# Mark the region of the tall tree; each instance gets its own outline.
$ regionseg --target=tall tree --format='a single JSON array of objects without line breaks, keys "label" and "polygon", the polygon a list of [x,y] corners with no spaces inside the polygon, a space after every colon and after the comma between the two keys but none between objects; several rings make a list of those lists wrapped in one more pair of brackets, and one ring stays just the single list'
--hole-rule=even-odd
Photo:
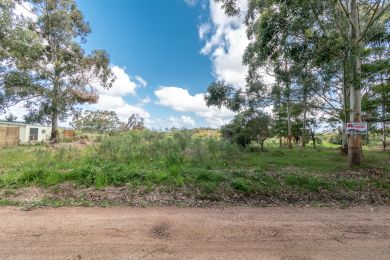
[{"label": "tall tree", "polygon": [[25,104],[30,113],[25,117],[29,121],[51,123],[52,129],[51,140],[57,139],[58,121],[66,119],[72,112],[75,104],[97,102],[98,96],[93,86],[99,84],[106,88],[111,88],[113,77],[110,67],[109,55],[103,50],[94,50],[88,55],[80,45],[86,41],[86,37],[91,31],[89,24],[85,20],[77,5],[75,0],[26,0],[32,8],[31,13],[36,17],[35,21],[30,20],[29,29],[37,34],[42,46],[38,51],[29,53],[23,57],[18,57],[16,65],[25,77],[21,77],[20,71],[16,71],[8,76],[5,81],[5,87],[9,90],[22,89],[29,85],[31,90],[27,94],[31,99]]},{"label": "tall tree", "polygon": [[362,106],[364,110],[363,119],[371,123],[374,128],[382,133],[382,144],[383,150],[386,150],[387,138],[388,131],[387,126],[390,119],[390,108],[389,104],[390,100],[390,22],[390,13],[383,17],[383,23],[379,23],[374,29],[369,32],[367,36],[368,46],[365,48],[362,67],[363,85],[363,89],[368,89],[362,97]]},{"label": "tall tree", "polygon": [[[292,58],[288,54],[292,53],[290,47],[291,43],[304,42],[308,44],[310,48],[314,50],[311,59],[322,69],[330,64],[339,64],[343,66],[343,88],[345,119],[354,122],[362,122],[361,111],[362,81],[361,69],[362,57],[362,49],[367,43],[366,34],[379,22],[381,17],[388,12],[390,5],[388,0],[361,1],[355,0],[326,0],[322,1],[312,0],[294,0],[290,1],[278,0],[250,0],[246,22],[248,26],[248,35],[251,41],[244,56],[244,62],[249,65],[249,78],[259,72],[259,68],[264,67],[264,61],[273,59],[283,52],[285,58]],[[362,160],[362,145],[361,136],[352,134],[348,138],[348,166],[360,164]],[[222,3],[227,14],[232,15],[239,13],[235,0],[216,0]],[[322,99],[330,106],[334,106],[334,92],[329,99],[325,99],[322,94],[317,96]]]},{"label": "tall tree", "polygon": [[[362,2],[355,0],[339,0],[338,3],[342,10],[345,18],[348,22],[349,26],[347,35],[350,67],[350,83],[347,90],[347,93],[349,97],[349,119],[353,122],[362,122],[362,116],[362,49],[365,45],[367,41],[366,35],[369,31],[389,9],[390,5],[389,0],[381,0]],[[356,165],[361,163],[363,154],[362,151],[362,140],[361,135],[353,134],[348,135],[348,166]]]},{"label": "tall tree", "polygon": [[[15,5],[15,1],[11,0],[1,0],[0,3],[0,114],[5,113],[7,108],[14,105],[19,102],[28,98],[26,93],[30,92],[30,87],[26,84],[22,92],[22,89],[10,89],[5,86],[6,78],[7,80],[11,74],[15,79],[18,74],[21,82],[26,77],[16,65],[18,58],[24,57],[30,53],[34,53],[41,48],[41,44],[35,32],[27,28],[27,20],[21,16],[17,16],[14,11]],[[18,95],[14,94],[18,91]],[[17,74],[14,72],[20,72]]]}]

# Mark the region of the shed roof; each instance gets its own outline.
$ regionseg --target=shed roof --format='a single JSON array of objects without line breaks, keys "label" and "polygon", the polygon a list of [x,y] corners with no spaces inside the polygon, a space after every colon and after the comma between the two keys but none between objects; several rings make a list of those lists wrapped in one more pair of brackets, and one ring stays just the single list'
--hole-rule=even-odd
[{"label": "shed roof", "polygon": [[12,121],[12,122],[0,119],[0,125],[13,125],[26,126],[30,126],[45,127],[49,127],[49,126],[34,124],[29,124],[25,122],[21,121]]}]

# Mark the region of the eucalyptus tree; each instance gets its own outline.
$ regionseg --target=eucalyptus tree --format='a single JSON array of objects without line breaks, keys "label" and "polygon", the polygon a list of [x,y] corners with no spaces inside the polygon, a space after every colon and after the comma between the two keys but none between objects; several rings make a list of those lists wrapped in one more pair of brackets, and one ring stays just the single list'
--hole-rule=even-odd
[{"label": "eucalyptus tree", "polygon": [[[353,122],[362,122],[362,66],[362,49],[367,43],[367,33],[379,22],[381,17],[389,12],[390,4],[389,0],[362,1],[354,0],[339,0],[338,4],[341,9],[348,24],[348,30],[340,30],[346,37],[348,43],[349,59],[349,64],[350,68],[349,73],[349,77],[350,81],[347,90],[347,94],[349,98],[349,119]],[[348,166],[356,165],[361,163],[363,154],[362,151],[362,139],[360,135],[349,134],[348,139]]]},{"label": "eucalyptus tree", "polygon": [[9,58],[9,53],[10,41],[7,39],[11,38],[12,31],[12,12],[14,4],[11,0],[1,0],[0,3],[0,113],[4,113],[9,101],[6,98],[4,90],[4,77],[6,73],[7,68],[6,63]]},{"label": "eucalyptus tree", "polygon": [[[58,121],[69,117],[76,104],[97,102],[98,96],[94,87],[98,84],[106,88],[110,88],[114,78],[110,68],[110,60],[108,54],[103,50],[94,50],[87,54],[81,44],[86,43],[86,37],[91,31],[89,24],[85,20],[82,13],[78,7],[75,0],[25,0],[31,8],[30,12],[36,18],[30,20],[28,26],[29,30],[35,33],[40,41],[42,47],[37,50],[28,52],[25,56],[16,58],[16,65],[19,70],[9,74],[5,81],[5,88],[10,91],[15,90],[18,96],[20,91],[31,98],[25,105],[29,112],[25,119],[30,121],[51,123],[52,128],[51,139],[56,141],[57,137]],[[22,91],[28,86],[30,90],[26,93]]]},{"label": "eucalyptus tree", "polygon": [[[294,0],[290,1],[278,0],[249,0],[249,8],[246,20],[250,42],[243,59],[249,66],[248,76],[251,81],[251,75],[256,75],[264,65],[264,61],[275,58],[282,52],[286,53],[286,48],[290,42],[303,42],[313,49],[311,58],[321,71],[330,65],[336,64],[339,69],[339,73],[335,73],[336,77],[341,72],[343,107],[337,111],[345,111],[344,121],[361,122],[362,73],[361,68],[363,47],[367,44],[367,34],[380,20],[389,11],[390,5],[388,0],[359,1],[355,0],[326,0],[322,1],[312,0]],[[348,166],[360,164],[362,160],[362,140],[360,135],[350,134],[348,138]],[[228,15],[238,15],[236,0],[216,0],[221,2]],[[334,106],[333,95],[330,101],[318,94],[330,107]]]},{"label": "eucalyptus tree", "polygon": [[[16,15],[14,11],[15,5],[15,1],[11,0],[1,0],[0,3],[0,113],[6,113],[6,108],[7,108],[27,98],[26,93],[30,92],[29,86],[25,87],[23,92],[19,90],[19,95],[14,95],[16,91],[5,87],[5,82],[9,75],[17,71],[16,62],[20,57],[25,57],[28,53],[35,52],[39,49],[41,45],[37,36],[35,33],[27,28],[27,21],[22,17]],[[19,76],[21,76],[21,80],[27,76],[20,71]]]},{"label": "eucalyptus tree", "polygon": [[362,107],[364,110],[363,116],[364,120],[371,123],[377,130],[381,130],[383,151],[386,149],[387,139],[387,125],[390,120],[390,47],[390,12],[381,19],[383,22],[376,25],[372,30],[368,32],[367,39],[368,43],[363,53],[362,76],[363,74],[363,89],[367,89],[362,98]]}]

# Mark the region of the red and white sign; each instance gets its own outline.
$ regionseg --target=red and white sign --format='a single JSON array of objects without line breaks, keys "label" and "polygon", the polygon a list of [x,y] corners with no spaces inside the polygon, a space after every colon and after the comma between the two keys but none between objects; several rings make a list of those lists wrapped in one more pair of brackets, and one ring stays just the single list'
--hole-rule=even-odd
[{"label": "red and white sign", "polygon": [[348,123],[347,124],[347,134],[360,134],[364,135],[367,134],[368,129],[367,124],[366,122],[350,122]]}]

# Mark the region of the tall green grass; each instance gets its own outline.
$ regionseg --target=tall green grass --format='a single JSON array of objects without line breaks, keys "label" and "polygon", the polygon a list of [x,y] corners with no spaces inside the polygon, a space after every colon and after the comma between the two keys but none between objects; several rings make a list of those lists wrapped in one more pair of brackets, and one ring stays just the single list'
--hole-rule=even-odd
[{"label": "tall green grass", "polygon": [[191,131],[179,131],[166,133],[144,130],[104,137],[100,143],[82,149],[69,146],[56,149],[41,147],[23,147],[0,150],[1,171],[0,176],[0,187],[21,187],[31,185],[47,187],[70,181],[80,186],[102,188],[109,186],[129,185],[133,187],[145,187],[151,189],[157,185],[173,189],[191,190],[202,194],[206,194],[237,192],[247,195],[256,194],[270,195],[284,192],[286,188],[305,193],[334,192],[338,189],[349,190],[360,190],[374,188],[386,191],[390,186],[390,154],[365,150],[366,162],[363,166],[364,169],[376,169],[382,174],[378,175],[349,176],[344,174],[347,170],[345,162],[346,158],[339,154],[337,150],[322,148],[315,150],[310,147],[304,150],[296,147],[292,150],[271,147],[263,151],[251,148],[243,148],[220,138],[196,135]]}]

